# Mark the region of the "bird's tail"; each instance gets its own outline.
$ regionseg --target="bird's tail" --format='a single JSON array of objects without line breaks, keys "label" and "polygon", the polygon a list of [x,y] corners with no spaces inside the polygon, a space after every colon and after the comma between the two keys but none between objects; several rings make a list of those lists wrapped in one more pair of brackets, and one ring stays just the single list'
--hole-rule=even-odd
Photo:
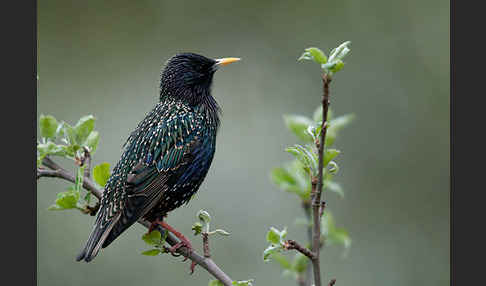
[{"label": "bird's tail", "polygon": [[120,218],[120,213],[112,218],[107,224],[103,225],[100,223],[101,219],[98,219],[104,216],[99,215],[97,220],[89,237],[83,249],[77,257],[76,260],[79,261],[83,260],[89,262],[95,258],[114,226]]}]

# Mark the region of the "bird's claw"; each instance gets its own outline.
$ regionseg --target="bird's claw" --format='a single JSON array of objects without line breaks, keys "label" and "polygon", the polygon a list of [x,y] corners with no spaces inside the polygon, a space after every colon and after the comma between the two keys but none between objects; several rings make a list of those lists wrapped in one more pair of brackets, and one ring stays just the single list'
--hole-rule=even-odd
[{"label": "bird's claw", "polygon": [[[191,253],[193,249],[191,243],[188,241],[181,241],[166,250],[171,254],[171,255],[177,257],[181,255],[182,254],[177,253],[177,250],[181,248],[181,247],[185,247],[187,250],[187,254]],[[193,274],[195,269],[196,263],[197,262],[193,261],[191,263],[190,270],[190,274]],[[188,260],[188,256],[185,256],[183,260],[184,261]]]}]

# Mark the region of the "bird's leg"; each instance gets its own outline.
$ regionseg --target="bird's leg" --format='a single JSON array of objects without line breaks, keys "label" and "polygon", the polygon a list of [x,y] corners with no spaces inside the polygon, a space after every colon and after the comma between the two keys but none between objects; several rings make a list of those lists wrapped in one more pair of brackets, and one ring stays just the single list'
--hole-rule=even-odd
[{"label": "bird's leg", "polygon": [[[171,254],[175,255],[176,251],[181,247],[186,247],[188,251],[189,254],[193,249],[191,242],[180,232],[165,222],[157,219],[152,222],[152,223],[149,229],[149,232],[154,229],[156,225],[159,225],[168,231],[172,233],[178,238],[180,239],[180,242],[179,242],[168,249]],[[190,269],[192,274],[196,265],[196,262],[192,261]],[[186,256],[183,261],[187,260],[187,256]]]},{"label": "bird's leg", "polygon": [[172,233],[178,238],[181,240],[181,241],[170,248],[171,253],[175,252],[175,251],[181,247],[185,247],[190,251],[192,251],[192,245],[188,239],[181,233],[165,222],[161,221],[163,222],[160,222],[160,225],[167,230]]}]

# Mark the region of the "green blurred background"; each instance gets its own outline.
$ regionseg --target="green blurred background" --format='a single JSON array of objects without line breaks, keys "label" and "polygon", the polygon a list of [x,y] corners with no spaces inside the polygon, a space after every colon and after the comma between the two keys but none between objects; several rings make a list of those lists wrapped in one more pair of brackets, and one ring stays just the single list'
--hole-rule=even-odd
[{"label": "green blurred background", "polygon": [[[290,238],[305,240],[305,233],[292,222],[303,214],[293,195],[279,191],[269,180],[270,169],[292,158],[283,148],[297,141],[284,127],[282,115],[288,113],[311,114],[320,101],[321,85],[317,64],[295,62],[305,47],[316,46],[327,51],[346,40],[353,41],[346,65],[332,83],[332,107],[335,115],[351,112],[356,114],[356,120],[340,134],[335,146],[344,152],[338,159],[341,168],[337,180],[344,186],[345,198],[341,199],[332,192],[325,196],[338,224],[348,229],[354,242],[348,256],[343,260],[340,247],[327,247],[322,254],[322,270],[325,280],[336,277],[338,285],[449,285],[449,279],[449,11],[449,1],[392,1],[388,0],[293,1],[38,1],[38,65],[39,77],[38,114],[49,114],[73,124],[83,115],[92,114],[97,118],[96,128],[102,135],[94,162],[115,164],[121,154],[121,148],[129,133],[153,106],[158,98],[158,79],[161,65],[178,51],[192,51],[211,57],[240,56],[242,61],[217,72],[212,93],[223,108],[223,116],[215,158],[210,171],[196,198],[189,205],[173,212],[167,220],[189,235],[196,211],[205,207],[213,216],[213,226],[228,229],[233,234],[228,238],[214,238],[211,242],[213,258],[233,279],[255,278],[255,285],[296,285],[292,280],[282,278],[280,268],[274,263],[263,263],[262,252],[266,245],[265,234],[270,226],[289,227]],[[199,267],[193,276],[187,275],[189,264],[168,256],[153,258],[140,255],[147,247],[140,238],[146,230],[138,225],[133,226],[89,264],[75,262],[74,258],[87,239],[94,219],[74,211],[54,212],[46,210],[59,192],[65,190],[67,183],[51,179],[41,179],[38,183],[37,239],[38,285],[207,285],[210,275]],[[200,237],[193,241],[200,250]],[[67,161],[65,167],[74,168]]]}]

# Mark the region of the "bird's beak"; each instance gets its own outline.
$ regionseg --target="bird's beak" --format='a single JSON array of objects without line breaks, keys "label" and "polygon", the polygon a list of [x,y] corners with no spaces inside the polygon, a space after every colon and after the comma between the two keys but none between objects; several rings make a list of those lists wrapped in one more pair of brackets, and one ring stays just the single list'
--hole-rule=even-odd
[{"label": "bird's beak", "polygon": [[240,58],[228,57],[230,58],[225,58],[215,59],[217,67],[218,66],[224,66],[234,62],[240,61]]}]

